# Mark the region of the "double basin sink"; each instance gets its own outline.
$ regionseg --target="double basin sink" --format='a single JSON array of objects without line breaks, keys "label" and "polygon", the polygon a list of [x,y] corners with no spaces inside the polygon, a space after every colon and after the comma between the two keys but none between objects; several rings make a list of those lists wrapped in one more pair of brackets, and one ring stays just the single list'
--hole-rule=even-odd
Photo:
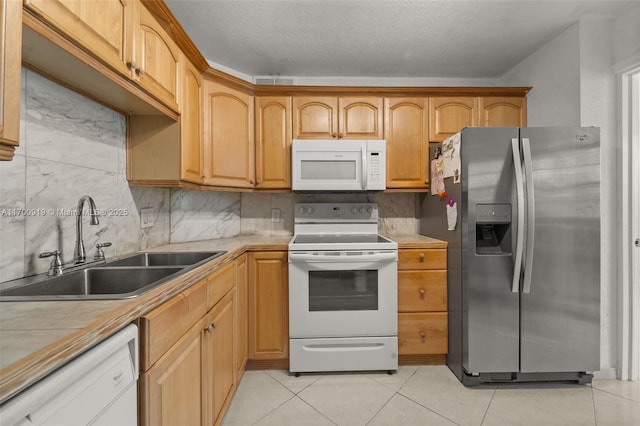
[{"label": "double basin sink", "polygon": [[50,277],[43,275],[17,281],[17,285],[12,285],[0,291],[0,301],[70,300],[101,299],[125,299],[137,297],[149,290],[187,271],[227,253],[224,250],[213,252],[196,252],[142,253],[73,271],[67,272],[60,276]]}]

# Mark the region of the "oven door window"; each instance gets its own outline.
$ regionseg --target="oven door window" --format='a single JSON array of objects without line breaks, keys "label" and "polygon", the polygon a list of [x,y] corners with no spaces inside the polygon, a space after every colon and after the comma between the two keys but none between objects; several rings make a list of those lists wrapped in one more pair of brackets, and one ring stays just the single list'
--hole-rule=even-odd
[{"label": "oven door window", "polygon": [[326,311],[373,311],[378,310],[378,270],[355,270],[353,271],[309,271],[309,311],[313,312]]}]

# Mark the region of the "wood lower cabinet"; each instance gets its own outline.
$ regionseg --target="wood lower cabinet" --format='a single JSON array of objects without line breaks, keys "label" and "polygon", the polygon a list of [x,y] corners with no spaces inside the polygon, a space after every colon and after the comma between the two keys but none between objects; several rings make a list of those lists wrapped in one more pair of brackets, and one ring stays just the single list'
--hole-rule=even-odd
[{"label": "wood lower cabinet", "polygon": [[255,180],[254,175],[254,108],[252,96],[205,78],[204,83],[204,142],[205,168],[204,181],[205,185],[245,188],[253,188]]},{"label": "wood lower cabinet", "polygon": [[522,97],[481,97],[479,100],[479,125],[484,126],[514,126],[523,127],[527,125],[526,120],[526,98]]},{"label": "wood lower cabinet", "polygon": [[288,267],[286,251],[249,252],[249,359],[263,361],[285,361],[269,365],[284,367],[288,366],[289,346],[288,323]]},{"label": "wood lower cabinet", "polygon": [[235,354],[236,386],[240,380],[245,369],[248,358],[248,265],[247,254],[243,254],[236,261],[237,268],[236,269],[237,276],[236,283],[235,310],[236,314],[235,333]]},{"label": "wood lower cabinet", "polygon": [[448,351],[447,287],[446,254],[446,249],[400,249],[398,257],[398,335],[400,363],[428,362],[433,363],[444,363],[444,357]]},{"label": "wood lower cabinet", "polygon": [[293,96],[293,139],[383,139],[383,98],[369,96],[353,97],[301,96]]},{"label": "wood lower cabinet", "polygon": [[242,347],[238,340],[242,338],[239,323],[247,324],[246,310],[237,299],[236,280],[239,281],[239,295],[246,299],[246,280],[237,274],[246,271],[246,257],[238,262],[231,262],[222,266],[208,277],[146,314],[140,318],[140,367],[141,371],[139,392],[140,422],[145,426],[168,425],[215,425],[220,424],[237,384],[238,376],[242,375],[244,364],[239,364],[238,348]]},{"label": "wood lower cabinet", "polygon": [[221,424],[223,411],[230,401],[236,383],[235,376],[234,342],[235,326],[234,314],[235,304],[235,291],[231,290],[207,315],[205,320],[203,344],[204,348],[204,366],[203,371],[205,375],[204,384],[204,425]]},{"label": "wood lower cabinet", "polygon": [[288,96],[280,97],[255,97],[255,173],[256,179],[255,188],[260,189],[291,189],[291,152],[292,128],[291,123],[292,99]]},{"label": "wood lower cabinet", "polygon": [[403,189],[424,190],[428,189],[428,123],[429,119],[428,98],[385,98],[384,105],[385,122],[384,127],[384,133],[387,144],[387,189]]},{"label": "wood lower cabinet", "polygon": [[20,116],[20,90],[21,64],[22,8],[20,2],[13,0],[0,0],[0,30],[2,35],[0,39],[0,160],[12,160],[15,149],[19,144]]}]

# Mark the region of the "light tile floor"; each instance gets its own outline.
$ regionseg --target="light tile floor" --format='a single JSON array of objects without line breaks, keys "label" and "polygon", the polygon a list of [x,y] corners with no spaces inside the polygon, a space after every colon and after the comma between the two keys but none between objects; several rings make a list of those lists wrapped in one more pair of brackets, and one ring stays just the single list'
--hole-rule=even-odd
[{"label": "light tile floor", "polygon": [[640,382],[629,382],[613,380],[594,380],[593,385],[551,384],[546,383],[485,385],[474,388],[465,388],[445,366],[423,366],[419,367],[400,367],[398,373],[390,376],[385,373],[325,374],[304,374],[297,378],[284,371],[246,371],[223,421],[223,426],[273,425],[277,426],[338,425],[343,426],[370,425],[375,426],[450,425],[596,425],[600,426],[629,425],[640,426]]}]

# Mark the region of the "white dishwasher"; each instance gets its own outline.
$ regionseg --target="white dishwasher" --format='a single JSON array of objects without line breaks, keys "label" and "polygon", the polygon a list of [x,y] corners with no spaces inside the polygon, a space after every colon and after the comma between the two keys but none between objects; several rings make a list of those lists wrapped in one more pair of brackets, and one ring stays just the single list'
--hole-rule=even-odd
[{"label": "white dishwasher", "polygon": [[0,406],[0,424],[4,426],[15,425],[59,425],[63,426],[84,425],[132,426],[137,425],[138,336],[137,326],[129,325],[36,383]]}]

